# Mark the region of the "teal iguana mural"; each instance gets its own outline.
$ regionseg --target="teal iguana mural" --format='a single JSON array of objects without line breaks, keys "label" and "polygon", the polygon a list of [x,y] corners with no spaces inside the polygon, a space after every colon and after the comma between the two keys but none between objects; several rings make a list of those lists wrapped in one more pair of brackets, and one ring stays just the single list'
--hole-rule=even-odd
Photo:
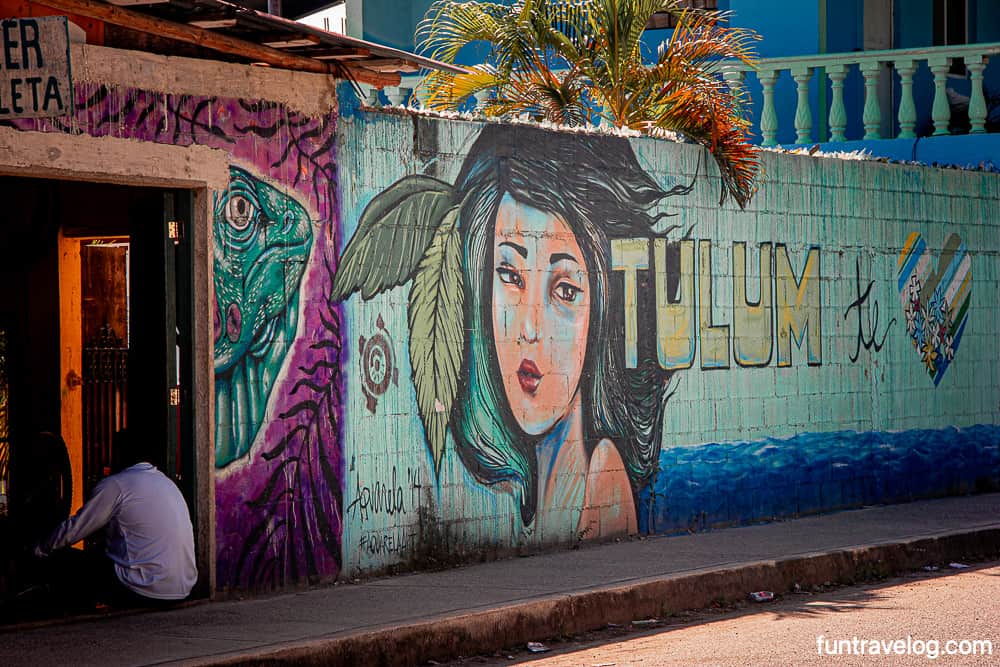
[{"label": "teal iguana mural", "polygon": [[223,467],[248,452],[263,418],[267,401],[296,330],[299,286],[312,242],[311,218],[299,202],[240,168],[230,167],[230,188],[216,198],[214,209],[214,276],[215,298],[214,321],[214,358],[216,401],[216,428],[215,453],[216,467]]}]

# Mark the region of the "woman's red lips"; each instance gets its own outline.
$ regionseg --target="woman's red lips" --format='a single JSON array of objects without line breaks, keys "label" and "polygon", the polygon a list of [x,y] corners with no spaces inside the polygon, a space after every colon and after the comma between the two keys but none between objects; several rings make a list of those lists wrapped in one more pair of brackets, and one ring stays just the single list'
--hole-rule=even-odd
[{"label": "woman's red lips", "polygon": [[521,387],[526,393],[533,394],[537,391],[539,385],[542,378],[542,375],[536,365],[530,360],[524,359],[521,363],[517,372],[518,380]]}]

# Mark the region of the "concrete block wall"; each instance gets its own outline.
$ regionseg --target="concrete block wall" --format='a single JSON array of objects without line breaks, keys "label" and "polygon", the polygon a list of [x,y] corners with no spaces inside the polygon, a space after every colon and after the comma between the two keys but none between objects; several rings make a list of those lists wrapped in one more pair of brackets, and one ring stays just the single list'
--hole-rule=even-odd
[{"label": "concrete block wall", "polygon": [[[915,498],[995,488],[1000,478],[1000,363],[996,357],[1000,179],[993,174],[765,153],[762,187],[746,210],[720,204],[716,167],[696,147],[642,138],[627,139],[346,109],[338,123],[343,264],[355,272],[333,288],[343,304],[346,347],[344,367],[344,567],[347,573],[535,548],[632,532],[680,532]],[[409,260],[394,249],[392,209],[428,229]],[[414,306],[414,276],[431,268],[439,280],[433,308]],[[558,286],[562,275],[581,292],[586,318],[563,319],[573,289]],[[546,369],[517,366],[532,354],[553,361]],[[557,253],[575,254],[582,265],[548,263]]]}]

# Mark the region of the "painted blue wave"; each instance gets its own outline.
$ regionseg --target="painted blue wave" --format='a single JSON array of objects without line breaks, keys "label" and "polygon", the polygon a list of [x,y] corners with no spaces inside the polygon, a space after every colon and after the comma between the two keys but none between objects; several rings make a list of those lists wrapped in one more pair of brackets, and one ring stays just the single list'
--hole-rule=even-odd
[{"label": "painted blue wave", "polygon": [[978,425],[969,427],[885,432],[852,432],[805,433],[791,437],[663,449],[660,458],[660,470],[653,482],[640,493],[639,520],[641,532],[670,533],[749,523],[863,506],[1000,488],[1000,425]]}]

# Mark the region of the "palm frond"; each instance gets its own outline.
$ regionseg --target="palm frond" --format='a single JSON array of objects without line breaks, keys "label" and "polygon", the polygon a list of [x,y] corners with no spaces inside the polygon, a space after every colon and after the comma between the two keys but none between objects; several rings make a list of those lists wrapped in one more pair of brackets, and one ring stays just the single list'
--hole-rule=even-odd
[{"label": "palm frond", "polygon": [[504,79],[491,64],[481,64],[466,68],[467,72],[461,74],[437,70],[427,75],[417,88],[416,94],[421,103],[429,109],[454,109],[463,104],[466,99],[480,92],[494,89],[504,84]]},{"label": "palm frond", "polygon": [[[731,195],[742,208],[754,194],[760,162],[756,147],[749,143],[745,90],[730,86],[723,75],[737,63],[753,65],[753,43],[758,37],[753,31],[728,27],[728,13],[683,8],[678,0],[519,0],[503,5],[492,2],[437,0],[418,29],[420,48],[427,56],[453,63],[463,47],[475,41],[489,43],[490,51],[485,64],[471,68],[467,74],[432,73],[427,78],[420,98],[432,109],[455,109],[470,96],[489,89],[491,95],[481,110],[488,115],[527,114],[536,118],[571,125],[590,123],[595,110],[610,123],[655,135],[676,132],[708,148],[719,167],[722,180],[721,204]],[[642,41],[645,26],[654,12],[671,12],[678,21],[671,38],[649,54]]]}]

